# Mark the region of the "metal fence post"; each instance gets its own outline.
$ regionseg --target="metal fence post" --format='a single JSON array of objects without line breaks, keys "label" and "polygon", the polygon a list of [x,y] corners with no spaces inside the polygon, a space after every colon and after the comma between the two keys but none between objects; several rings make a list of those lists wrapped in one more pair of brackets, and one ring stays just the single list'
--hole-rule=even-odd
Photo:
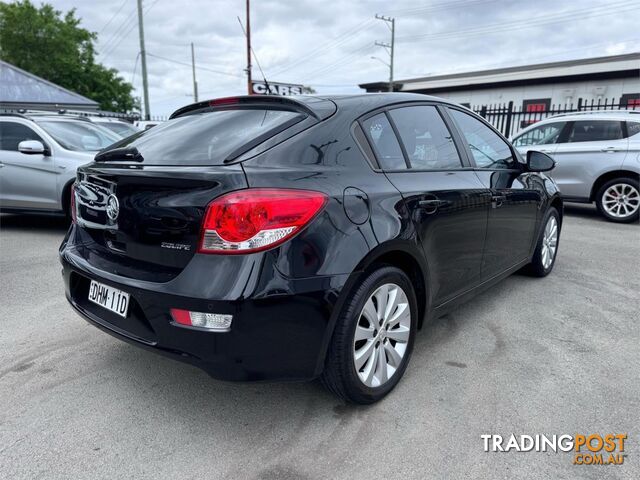
[{"label": "metal fence post", "polygon": [[513,101],[509,101],[506,114],[506,120],[505,127],[503,132],[504,136],[508,138],[510,135],[512,119],[513,109]]}]

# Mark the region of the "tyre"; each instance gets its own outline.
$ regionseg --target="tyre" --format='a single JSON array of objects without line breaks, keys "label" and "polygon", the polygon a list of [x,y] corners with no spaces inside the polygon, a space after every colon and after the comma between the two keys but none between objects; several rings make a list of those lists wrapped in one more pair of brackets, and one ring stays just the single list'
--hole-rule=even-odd
[{"label": "tyre", "polygon": [[527,269],[527,273],[539,277],[545,277],[551,272],[554,266],[558,250],[560,233],[560,219],[558,211],[555,207],[550,207],[547,212],[544,219],[543,224],[532,260]]},{"label": "tyre", "polygon": [[403,375],[409,361],[417,328],[417,304],[415,292],[407,275],[400,269],[389,266],[383,266],[369,273],[351,293],[338,316],[321,380],[328,389],[346,401],[359,404],[369,404],[380,400],[394,388]]},{"label": "tyre", "polygon": [[605,183],[599,190],[596,197],[596,202],[598,209],[603,216],[610,221],[621,223],[637,222],[639,218],[640,208],[640,189],[638,180],[636,179],[622,177],[611,180]]}]

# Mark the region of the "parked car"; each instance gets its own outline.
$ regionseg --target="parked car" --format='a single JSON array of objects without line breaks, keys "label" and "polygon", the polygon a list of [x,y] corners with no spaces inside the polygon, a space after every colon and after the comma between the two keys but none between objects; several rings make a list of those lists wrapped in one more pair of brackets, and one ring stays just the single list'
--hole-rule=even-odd
[{"label": "parked car", "polygon": [[254,96],[200,102],[176,111],[168,122],[111,146],[97,155],[94,162],[79,168],[73,196],[75,219],[60,248],[67,300],[87,321],[117,338],[201,367],[214,377],[230,380],[321,379],[331,391],[353,403],[371,403],[383,397],[397,384],[407,367],[418,327],[524,267],[537,276],[546,276],[554,267],[562,221],[562,201],[554,182],[542,173],[554,167],[551,157],[531,151],[526,162],[508,142],[484,120],[458,105],[424,95],[392,93],[323,98]]},{"label": "parked car", "polygon": [[131,135],[138,133],[140,129],[132,124],[125,121],[119,120],[115,118],[94,116],[88,116],[87,118],[91,121],[113,132],[121,138],[125,138]]},{"label": "parked car", "polygon": [[79,118],[54,114],[0,114],[0,210],[4,212],[19,212],[65,214],[69,213],[70,188],[76,177],[76,168],[80,165],[90,162],[98,151],[121,139],[117,135],[90,122]]},{"label": "parked car", "polygon": [[533,148],[551,155],[556,162],[556,167],[550,174],[557,183],[565,200],[571,202],[596,203],[598,209],[606,219],[616,222],[638,222],[640,208],[640,189],[639,185],[640,163],[640,111],[597,111],[557,115],[538,122],[519,133],[513,140],[513,144],[522,154]]}]

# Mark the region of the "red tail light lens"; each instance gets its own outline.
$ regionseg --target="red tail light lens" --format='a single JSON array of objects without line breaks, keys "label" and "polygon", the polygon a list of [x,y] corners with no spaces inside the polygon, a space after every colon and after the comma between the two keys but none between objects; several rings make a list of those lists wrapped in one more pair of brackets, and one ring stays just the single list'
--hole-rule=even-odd
[{"label": "red tail light lens", "polygon": [[70,208],[71,218],[73,223],[77,223],[76,201],[76,194],[75,183],[71,185],[70,194]]},{"label": "red tail light lens", "polygon": [[205,217],[199,251],[203,253],[216,253],[220,254],[247,253],[264,250],[279,245],[293,236],[316,216],[327,202],[327,196],[319,192],[303,190],[256,188],[229,193],[217,198],[208,205]]}]

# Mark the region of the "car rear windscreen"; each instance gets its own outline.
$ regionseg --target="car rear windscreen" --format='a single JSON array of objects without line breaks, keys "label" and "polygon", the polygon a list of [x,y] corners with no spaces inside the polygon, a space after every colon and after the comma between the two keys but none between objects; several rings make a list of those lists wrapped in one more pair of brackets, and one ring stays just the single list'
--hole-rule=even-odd
[{"label": "car rear windscreen", "polygon": [[143,159],[143,163],[149,165],[219,165],[246,146],[252,147],[305,118],[303,114],[286,110],[245,108],[210,111],[183,116],[165,122],[127,138],[111,146],[108,151],[114,148],[137,149]]}]

